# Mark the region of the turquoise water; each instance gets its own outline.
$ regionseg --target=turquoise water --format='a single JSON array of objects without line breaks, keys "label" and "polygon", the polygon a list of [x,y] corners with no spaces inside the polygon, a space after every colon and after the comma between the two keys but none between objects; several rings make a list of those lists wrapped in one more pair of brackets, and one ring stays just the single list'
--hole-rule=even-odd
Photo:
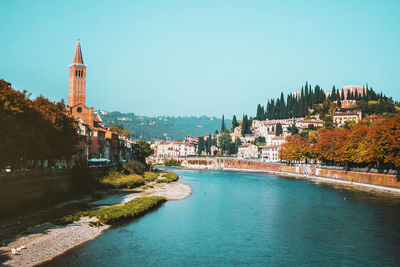
[{"label": "turquoise water", "polygon": [[319,265],[328,266],[379,266],[400,264],[400,204],[398,200],[383,196],[320,185],[307,181],[260,174],[217,171],[194,171],[182,170],[176,172],[184,177],[179,181],[190,185],[193,189],[193,194],[184,200],[170,201],[157,210],[135,221],[112,229],[97,238],[74,249],[48,264],[62,266],[255,266]]}]

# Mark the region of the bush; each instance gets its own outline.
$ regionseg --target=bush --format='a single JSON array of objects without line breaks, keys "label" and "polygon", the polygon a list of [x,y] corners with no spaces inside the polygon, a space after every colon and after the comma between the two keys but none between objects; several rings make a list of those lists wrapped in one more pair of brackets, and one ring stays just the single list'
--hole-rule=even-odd
[{"label": "bush", "polygon": [[140,197],[132,200],[124,204],[120,204],[107,207],[103,207],[96,210],[88,211],[82,211],[71,215],[65,216],[60,220],[66,224],[71,223],[78,220],[82,217],[86,216],[91,217],[96,217],[99,221],[98,223],[104,224],[108,224],[112,225],[126,220],[136,218],[155,208],[159,207],[163,203],[167,201],[164,197],[156,196],[151,196],[149,197]]},{"label": "bush", "polygon": [[145,172],[144,177],[145,181],[148,182],[154,181],[158,178],[159,174],[160,173],[150,172]]},{"label": "bush", "polygon": [[173,159],[164,159],[163,162],[165,166],[170,166],[168,167],[175,166],[181,166],[181,162],[177,160]]},{"label": "bush", "polygon": [[147,166],[141,162],[140,161],[136,161],[130,160],[131,161],[124,162],[122,165],[123,172],[126,174],[134,174],[143,175],[147,169]]},{"label": "bush", "polygon": [[105,177],[101,180],[102,184],[116,188],[128,188],[137,187],[145,184],[145,180],[142,176],[135,174],[133,174],[125,175],[115,170],[110,172],[108,176]]}]

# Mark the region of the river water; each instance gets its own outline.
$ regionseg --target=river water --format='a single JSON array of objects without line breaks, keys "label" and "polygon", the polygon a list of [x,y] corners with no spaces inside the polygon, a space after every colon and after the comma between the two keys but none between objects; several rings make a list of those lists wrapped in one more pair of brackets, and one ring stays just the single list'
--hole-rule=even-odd
[{"label": "river water", "polygon": [[47,265],[68,266],[246,266],[285,266],[289,265],[352,266],[375,266],[400,265],[400,200],[395,198],[320,184],[307,181],[255,173],[243,173],[223,171],[202,171],[180,170],[176,173],[184,177],[179,181],[191,186],[194,194],[183,200],[169,201],[160,208],[134,221],[107,231],[96,239],[86,243],[57,258]]}]

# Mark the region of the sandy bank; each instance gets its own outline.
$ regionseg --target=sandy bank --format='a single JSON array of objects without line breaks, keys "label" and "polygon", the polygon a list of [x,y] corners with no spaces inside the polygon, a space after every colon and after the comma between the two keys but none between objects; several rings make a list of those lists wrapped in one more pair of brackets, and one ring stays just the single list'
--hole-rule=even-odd
[{"label": "sandy bank", "polygon": [[[77,222],[62,227],[47,223],[41,224],[30,229],[30,234],[18,237],[14,242],[10,243],[6,246],[0,248],[0,255],[10,258],[4,262],[0,261],[0,265],[4,264],[7,266],[34,266],[50,260],[76,246],[93,239],[100,235],[100,234],[111,226],[106,225],[99,227],[93,227],[89,226],[89,221],[97,221],[96,217],[90,219],[86,217]],[[142,191],[128,191],[118,194],[114,194],[102,200],[91,203],[95,206],[110,205],[127,202],[135,198],[143,196],[163,196],[168,200],[176,200],[188,197],[193,192],[190,186],[177,182],[167,184],[153,184],[154,188],[150,188]],[[12,255],[11,250],[19,247],[24,245],[26,249],[20,250],[17,255]]]}]

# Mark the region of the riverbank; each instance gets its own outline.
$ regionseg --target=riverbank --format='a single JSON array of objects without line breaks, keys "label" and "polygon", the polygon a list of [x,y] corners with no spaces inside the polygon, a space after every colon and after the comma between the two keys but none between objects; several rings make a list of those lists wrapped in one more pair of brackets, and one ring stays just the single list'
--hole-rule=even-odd
[{"label": "riverbank", "polygon": [[[96,221],[96,218],[92,218],[82,217],[79,221],[63,226],[58,226],[48,222],[33,227],[29,230],[29,234],[24,234],[16,237],[14,241],[6,245],[0,246],[0,263],[9,266],[34,266],[49,261],[57,256],[62,254],[74,247],[95,238],[110,227],[109,225],[103,225],[95,228],[89,225]],[[94,207],[115,205],[121,203],[126,203],[136,198],[146,196],[160,196],[164,197],[168,200],[177,200],[189,197],[192,191],[190,186],[177,182],[170,183],[152,183],[150,187],[144,187],[133,190],[114,190],[105,198],[88,204]],[[22,246],[26,247],[26,249],[22,249],[15,255],[11,254],[12,249],[16,249]]]},{"label": "riverbank", "polygon": [[279,163],[266,162],[259,160],[252,160],[229,158],[212,158],[186,158],[182,159],[181,166],[191,169],[230,170],[241,171],[261,172],[304,179],[314,179],[319,182],[340,184],[346,186],[357,187],[370,190],[390,192],[398,195],[400,188],[400,173],[394,171],[374,170],[370,171],[366,170],[357,170],[341,168],[334,168],[327,166],[323,166],[315,164],[297,164],[291,165]]},{"label": "riverbank", "polygon": [[330,184],[337,184],[359,189],[365,191],[371,191],[391,193],[393,194],[400,195],[400,188],[395,188],[383,186],[369,184],[349,181],[338,179],[328,178],[319,176],[311,175],[299,174],[287,172],[282,172],[266,170],[252,169],[230,168],[224,168],[224,170],[229,171],[244,172],[263,173],[276,175],[301,179]]}]

